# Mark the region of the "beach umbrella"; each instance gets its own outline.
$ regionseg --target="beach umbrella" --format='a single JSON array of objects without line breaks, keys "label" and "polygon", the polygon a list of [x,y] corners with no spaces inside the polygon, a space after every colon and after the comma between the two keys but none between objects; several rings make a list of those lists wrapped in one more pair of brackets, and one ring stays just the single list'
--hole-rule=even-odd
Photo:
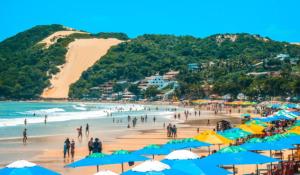
[{"label": "beach umbrella", "polygon": [[261,126],[254,124],[249,125],[245,124],[242,124],[237,127],[247,132],[254,134],[263,134],[263,132],[262,132],[265,128]]},{"label": "beach umbrella", "polygon": [[257,125],[264,127],[266,127],[270,126],[270,124],[263,122],[259,120],[251,120],[249,121],[248,121],[244,124],[250,125],[254,125],[252,124]]},{"label": "beach umbrella", "polygon": [[93,175],[118,175],[118,174],[108,170],[104,170],[100,171],[97,173]]},{"label": "beach umbrella", "polygon": [[278,139],[271,138],[267,138],[265,139],[257,139],[257,141],[253,140],[247,142],[239,146],[241,146],[241,147],[251,151],[259,151],[257,150],[264,151],[269,150],[270,152],[270,154],[272,150],[281,151],[279,150],[290,149],[296,148],[294,146],[288,143],[284,143],[277,140]]},{"label": "beach umbrella", "polygon": [[297,126],[287,131],[287,133],[294,133],[300,135],[300,126]]},{"label": "beach umbrella", "polygon": [[222,136],[231,140],[236,140],[236,139],[248,137],[248,136],[252,134],[250,133],[245,131],[239,128],[231,128],[233,129],[229,129],[224,131],[218,132],[218,134],[222,135]]},{"label": "beach umbrella", "polygon": [[143,148],[132,153],[135,153],[133,154],[146,155],[152,155],[154,160],[154,155],[165,155],[170,153],[171,152],[170,149],[169,149],[153,144],[146,146]]},{"label": "beach umbrella", "polygon": [[122,173],[122,175],[187,175],[186,173],[173,169],[168,165],[158,161],[154,160],[148,160],[146,161],[126,172]]},{"label": "beach umbrella", "polygon": [[191,175],[214,175],[218,174],[219,175],[232,174],[232,173],[225,170],[217,167],[215,166],[211,166],[202,164],[198,155],[190,151],[186,150],[176,150],[167,155],[164,160],[161,161],[171,166],[173,168],[184,172]]},{"label": "beach umbrella", "polygon": [[219,167],[206,164],[202,164],[201,159],[187,160],[172,160],[164,159],[166,160],[162,160],[162,162],[167,164],[171,166],[172,169],[175,169],[181,171],[190,175],[225,175],[232,174],[232,172],[231,172]]},{"label": "beach umbrella", "polygon": [[149,159],[145,157],[135,154],[133,154],[126,150],[117,150],[110,155],[105,158],[109,165],[110,164],[121,164],[122,168],[122,173],[124,170],[124,163],[138,161],[144,161]]},{"label": "beach umbrella", "polygon": [[199,159],[200,157],[196,154],[190,151],[186,150],[178,150],[174,151],[169,154],[165,157],[165,159],[172,160],[184,160]]},{"label": "beach umbrella", "polygon": [[219,134],[213,131],[207,130],[209,131],[205,131],[196,136],[195,135],[195,139],[196,139],[203,142],[209,143],[215,145],[227,144],[234,143],[234,141],[226,138]]},{"label": "beach umbrella", "polygon": [[25,160],[18,160],[20,161],[16,161],[8,165],[4,168],[0,169],[0,174],[3,175],[60,175],[60,174],[48,169],[44,168],[33,163],[29,162]]},{"label": "beach umbrella", "polygon": [[[234,166],[235,165],[260,164],[275,162],[278,162],[279,160],[269,157],[255,153],[248,151],[245,149],[239,146],[230,146],[222,149],[217,152],[202,159],[205,163],[212,165],[233,165],[233,169],[235,169]],[[234,173],[235,175],[235,170]]]},{"label": "beach umbrella", "polygon": [[211,144],[199,141],[193,138],[185,138],[187,139],[177,140],[172,140],[168,141],[164,146],[163,144],[163,148],[165,148],[171,150],[185,149],[189,148],[189,149],[193,148],[197,148],[206,146],[210,146]]}]

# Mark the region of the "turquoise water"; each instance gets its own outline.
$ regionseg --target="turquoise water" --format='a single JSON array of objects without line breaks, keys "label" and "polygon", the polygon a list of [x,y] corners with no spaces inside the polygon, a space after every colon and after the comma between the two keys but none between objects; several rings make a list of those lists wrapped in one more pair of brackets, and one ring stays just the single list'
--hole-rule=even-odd
[{"label": "turquoise water", "polygon": [[[29,137],[38,136],[61,135],[69,133],[76,133],[76,128],[83,126],[83,130],[88,122],[91,130],[99,130],[103,131],[103,134],[107,133],[120,131],[126,129],[128,124],[127,119],[128,115],[139,118],[142,116],[148,115],[148,123],[152,122],[154,115],[157,119],[156,126],[160,126],[163,122],[167,122],[174,112],[169,111],[170,106],[155,106],[149,105],[127,104],[99,103],[64,102],[0,102],[0,139],[14,138],[18,138],[22,136],[22,131],[27,128]],[[143,125],[142,128],[149,127],[153,128],[153,125],[141,123],[139,125],[140,120],[138,120],[138,126]],[[45,125],[45,116],[47,116],[47,122]],[[27,121],[27,125],[24,124],[25,118]],[[113,117],[115,121],[113,124]]]}]

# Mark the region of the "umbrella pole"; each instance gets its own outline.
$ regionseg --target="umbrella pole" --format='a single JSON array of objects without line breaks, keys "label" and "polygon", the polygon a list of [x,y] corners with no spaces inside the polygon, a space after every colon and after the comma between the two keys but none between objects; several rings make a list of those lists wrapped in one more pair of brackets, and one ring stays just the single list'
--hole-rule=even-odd
[{"label": "umbrella pole", "polygon": [[[271,161],[270,168],[271,175],[273,175],[272,167],[272,163]],[[272,159],[272,151],[270,149],[270,156]]]},{"label": "umbrella pole", "polygon": [[152,157],[154,161],[154,153],[152,156]]},{"label": "umbrella pole", "polygon": [[208,146],[208,152],[210,156],[211,151],[210,150],[210,146]]},{"label": "umbrella pole", "polygon": [[122,169],[122,174],[124,171],[124,167],[123,162],[121,165]]},{"label": "umbrella pole", "polygon": [[233,165],[233,175],[235,175],[236,174],[235,169],[235,165]]},{"label": "umbrella pole", "polygon": [[256,174],[259,175],[258,166],[258,164],[256,164]]},{"label": "umbrella pole", "polygon": [[218,148],[220,151],[220,145],[219,143]]},{"label": "umbrella pole", "polygon": [[97,172],[99,172],[99,165],[97,165]]}]

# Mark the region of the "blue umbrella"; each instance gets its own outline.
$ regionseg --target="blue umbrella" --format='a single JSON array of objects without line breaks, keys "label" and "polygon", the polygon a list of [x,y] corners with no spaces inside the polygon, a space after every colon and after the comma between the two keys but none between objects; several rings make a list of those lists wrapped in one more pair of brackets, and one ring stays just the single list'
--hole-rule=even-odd
[{"label": "blue umbrella", "polygon": [[120,175],[190,175],[183,172],[173,169],[166,169],[168,170],[160,171],[156,171],[142,172],[138,172],[130,170],[123,173]]},{"label": "blue umbrella", "polygon": [[145,155],[152,155],[153,157],[154,160],[154,155],[165,155],[170,153],[171,151],[169,149],[165,148],[162,147],[154,144],[150,144],[152,145],[149,145],[141,149],[134,152],[133,152],[134,154]]},{"label": "blue umbrella", "polygon": [[203,163],[201,160],[202,159],[186,160],[168,160],[166,159],[161,161],[171,166],[172,170],[173,169],[179,170],[190,175],[225,175],[232,174],[232,172],[230,172],[222,168],[215,166],[204,164]]},{"label": "blue umbrella", "polygon": [[271,142],[269,141],[264,141],[262,142],[256,143],[252,142],[252,143],[247,142],[239,146],[241,146],[241,147],[251,151],[255,151],[262,150],[260,151],[267,150],[271,151],[273,150],[277,151],[287,149],[291,149],[295,148],[294,146],[289,143],[286,143],[278,141]]},{"label": "blue umbrella", "polygon": [[191,138],[186,138],[188,139],[178,140],[172,140],[168,142],[164,145],[163,146],[164,148],[172,150],[186,149],[189,148],[197,148],[206,146],[210,146],[211,144],[199,141],[195,139]]},{"label": "blue umbrella", "polygon": [[94,153],[90,155],[83,159],[77,161],[70,164],[66,165],[66,167],[71,167],[73,168],[87,166],[97,166],[97,172],[99,169],[99,165],[105,165],[110,163],[105,159],[108,155],[101,153]]},{"label": "blue umbrella", "polygon": [[17,161],[10,164],[4,168],[0,169],[0,174],[3,175],[60,175],[60,174],[50,170],[37,165],[33,163],[22,160],[21,161]]},{"label": "blue umbrella", "polygon": [[109,165],[110,164],[121,164],[122,166],[122,172],[124,171],[124,167],[123,164],[129,162],[140,161],[144,161],[150,159],[136,154],[129,153],[128,151],[124,150],[119,150],[117,151],[116,151],[109,156],[108,156],[105,158]]},{"label": "blue umbrella", "polygon": [[269,157],[255,153],[248,151],[245,149],[239,146],[231,146],[222,149],[216,153],[206,157],[201,160],[205,162],[205,164],[216,165],[233,165],[233,169],[234,169],[234,165],[259,164],[269,163],[274,162],[278,162],[279,160]]}]

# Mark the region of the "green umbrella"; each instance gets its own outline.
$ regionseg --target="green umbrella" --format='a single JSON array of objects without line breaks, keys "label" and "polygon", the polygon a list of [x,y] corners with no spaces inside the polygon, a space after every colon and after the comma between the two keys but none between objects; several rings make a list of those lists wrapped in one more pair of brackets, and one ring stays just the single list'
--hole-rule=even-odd
[{"label": "green umbrella", "polygon": [[238,128],[231,128],[233,129],[226,130],[222,132],[218,132],[218,134],[222,135],[222,136],[232,140],[236,140],[236,139],[248,137],[248,136],[252,134],[250,133]]}]

